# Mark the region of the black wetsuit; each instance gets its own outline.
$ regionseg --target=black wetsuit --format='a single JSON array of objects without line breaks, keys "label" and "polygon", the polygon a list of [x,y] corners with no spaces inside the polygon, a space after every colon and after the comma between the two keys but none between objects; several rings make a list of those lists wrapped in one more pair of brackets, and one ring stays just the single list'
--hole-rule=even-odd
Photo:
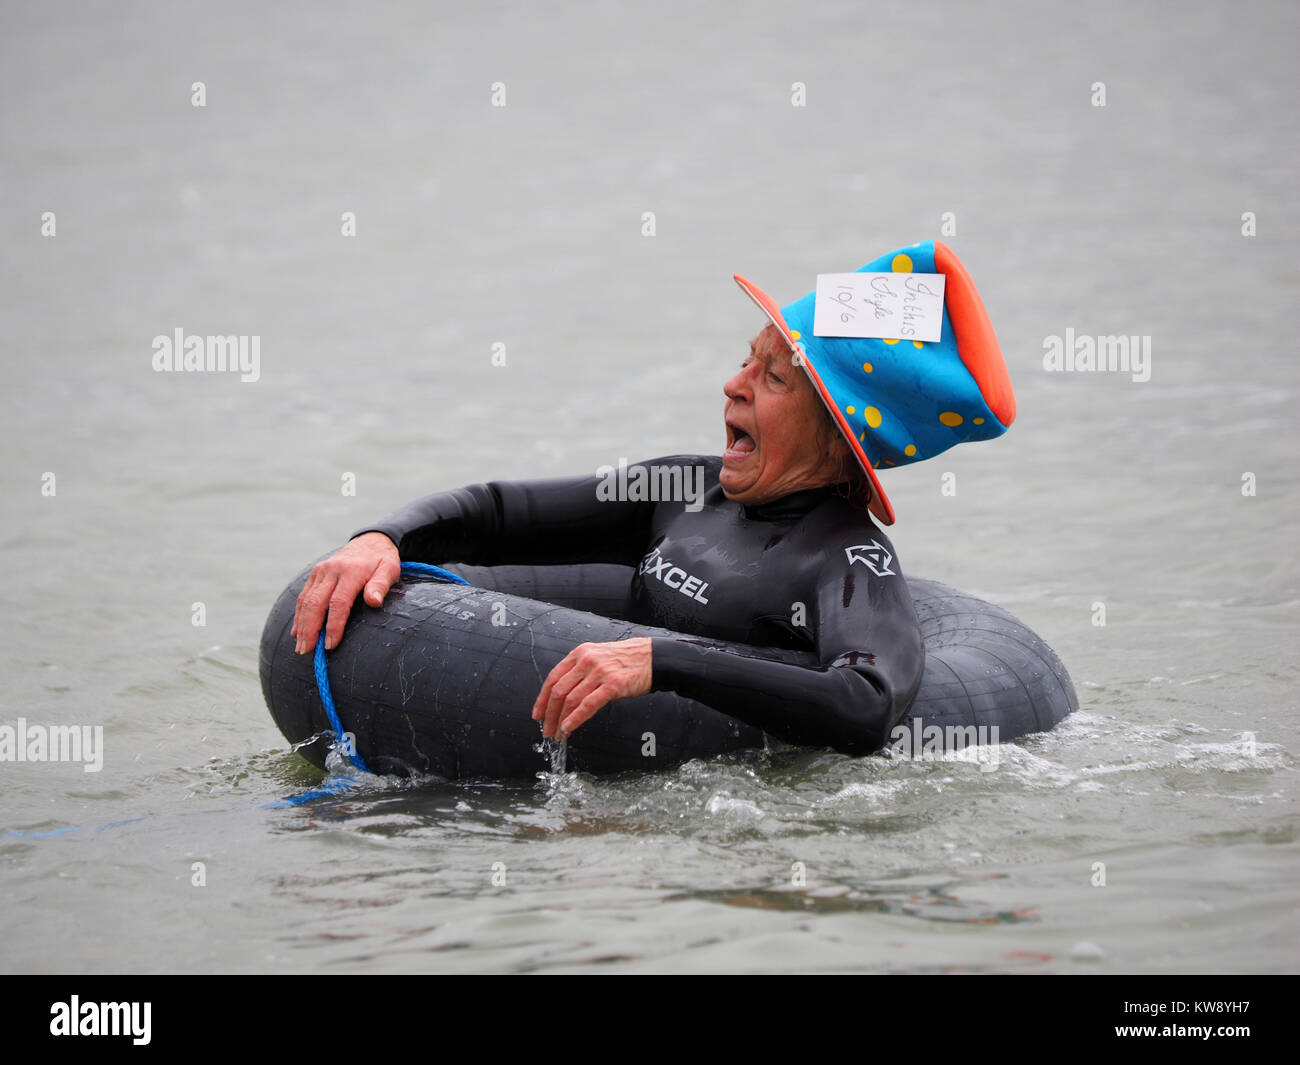
[{"label": "black wetsuit", "polygon": [[[865,512],[850,505],[835,487],[803,491],[757,507],[727,501],[718,483],[721,461],[718,457],[670,456],[632,465],[651,467],[704,467],[702,505],[693,511],[685,501],[609,501],[599,498],[600,476],[475,485],[422,498],[354,535],[377,530],[393,539],[404,561],[463,562],[488,565],[614,562],[637,567],[629,591],[627,619],[681,633],[754,645],[747,655],[717,649],[698,639],[653,638],[653,690],[674,690],[796,745],[828,746],[853,755],[880,749],[915,697],[922,678],[924,652],[913,602],[889,541]],[[793,665],[764,655],[765,647],[812,651],[820,666]]]}]

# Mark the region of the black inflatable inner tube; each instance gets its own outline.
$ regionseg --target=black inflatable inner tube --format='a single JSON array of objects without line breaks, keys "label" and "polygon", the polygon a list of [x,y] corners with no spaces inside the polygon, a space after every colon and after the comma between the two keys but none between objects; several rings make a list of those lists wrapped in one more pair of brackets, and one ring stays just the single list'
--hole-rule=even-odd
[{"label": "black inflatable inner tube", "polygon": [[[530,710],[548,672],[577,644],[658,635],[692,638],[632,623],[619,617],[633,570],[617,565],[479,567],[447,564],[473,586],[403,578],[377,610],[357,601],[339,647],[329,654],[329,672],[337,710],[367,766],[377,773],[432,773],[450,779],[527,779],[551,767]],[[1063,664],[1049,646],[1003,609],[936,582],[909,578],[927,654],[922,685],[904,723],[915,735],[900,737],[909,752],[1012,739],[1051,728],[1077,707],[1077,697]],[[577,730],[568,741],[566,768],[600,774],[667,767],[694,758],[764,746],[763,732],[673,692],[658,692],[612,704]],[[296,599],[311,567],[287,586],[268,616],[261,641],[260,673],[264,696],[278,727],[294,745],[325,733],[330,727],[319,698],[310,655],[296,655],[290,632]],[[320,737],[300,752],[323,768],[330,742]],[[791,662],[817,665],[807,652],[764,651]]]}]

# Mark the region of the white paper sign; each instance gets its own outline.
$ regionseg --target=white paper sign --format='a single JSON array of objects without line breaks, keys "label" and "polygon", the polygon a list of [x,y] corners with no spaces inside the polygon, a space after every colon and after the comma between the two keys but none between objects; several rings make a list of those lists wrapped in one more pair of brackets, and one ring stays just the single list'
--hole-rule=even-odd
[{"label": "white paper sign", "polygon": [[926,342],[940,340],[946,276],[938,273],[871,273],[818,274],[814,315],[814,336],[902,339]]}]

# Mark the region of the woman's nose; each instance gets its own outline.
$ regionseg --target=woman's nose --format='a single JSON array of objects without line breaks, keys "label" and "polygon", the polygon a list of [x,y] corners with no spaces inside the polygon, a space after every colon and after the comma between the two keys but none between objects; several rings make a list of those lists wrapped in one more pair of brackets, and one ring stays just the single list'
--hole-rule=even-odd
[{"label": "woman's nose", "polygon": [[748,398],[748,383],[746,377],[746,371],[742,367],[732,378],[725,382],[723,388],[724,394],[729,400],[737,401]]}]

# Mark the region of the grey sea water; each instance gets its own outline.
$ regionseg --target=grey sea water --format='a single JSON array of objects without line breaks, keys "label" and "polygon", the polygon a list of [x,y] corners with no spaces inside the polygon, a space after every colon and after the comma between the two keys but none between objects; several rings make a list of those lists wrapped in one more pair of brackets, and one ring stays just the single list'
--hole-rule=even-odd
[{"label": "grey sea water", "polygon": [[[1295,6],[1284,3],[970,3],[460,4],[7,3],[0,10],[1,657],[0,723],[103,727],[103,766],[0,761],[0,969],[23,972],[309,972],[438,971],[1295,972],[1297,952],[1297,476]],[[269,805],[320,780],[272,726],[257,683],[257,642],[268,607],[300,566],[412,497],[480,480],[583,473],[629,458],[722,448],[721,388],[763,321],[730,277],[740,271],[783,303],[904,243],[946,240],[978,281],[1010,366],[1021,414],[1007,436],[883,475],[900,519],[891,533],[906,572],[938,578],[1009,608],[1056,647],[1074,678],[1082,709],[1057,731],[1007,746],[994,773],[973,762],[764,754],[612,780],[554,774],[524,786],[381,782],[298,808]],[[155,372],[153,343],[177,331],[260,337],[257,376]],[[1151,375],[1046,370],[1044,346],[1065,335],[1149,337]]]}]

